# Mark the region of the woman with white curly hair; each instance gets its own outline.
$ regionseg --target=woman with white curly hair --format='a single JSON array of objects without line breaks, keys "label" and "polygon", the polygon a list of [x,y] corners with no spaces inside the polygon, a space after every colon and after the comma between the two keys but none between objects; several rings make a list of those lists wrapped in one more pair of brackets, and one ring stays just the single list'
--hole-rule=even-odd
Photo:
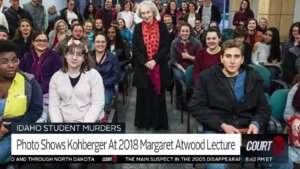
[{"label": "woman with white curly hair", "polygon": [[137,13],[138,15],[143,21],[136,25],[133,35],[133,41],[132,45],[133,49],[133,54],[136,64],[134,72],[133,84],[137,89],[135,122],[135,126],[140,129],[150,129],[154,128],[156,130],[162,129],[164,130],[168,129],[168,122],[165,97],[165,88],[167,87],[169,76],[168,72],[167,55],[169,51],[169,43],[168,36],[169,34],[166,25],[158,20],[155,16],[159,15],[158,10],[153,2],[149,1],[143,1],[139,6]]}]

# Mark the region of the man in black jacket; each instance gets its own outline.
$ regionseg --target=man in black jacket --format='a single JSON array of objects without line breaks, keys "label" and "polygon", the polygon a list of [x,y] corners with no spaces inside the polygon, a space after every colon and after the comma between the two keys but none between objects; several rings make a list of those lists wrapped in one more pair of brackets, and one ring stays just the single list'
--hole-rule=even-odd
[{"label": "man in black jacket", "polygon": [[18,23],[20,19],[26,18],[27,19],[32,23],[33,23],[33,20],[29,12],[26,11],[19,6],[19,0],[10,0],[9,2],[11,3],[11,7],[7,9],[4,13],[6,17],[9,27],[9,34],[10,38],[13,38],[18,27]]},{"label": "man in black jacket", "polygon": [[221,21],[221,14],[220,10],[216,5],[212,4],[211,0],[204,0],[204,5],[201,7],[200,8],[198,12],[202,21],[202,22],[204,26],[206,31],[208,28],[210,23],[213,22],[217,22],[219,25]]},{"label": "man in black jacket", "polygon": [[222,47],[221,64],[215,65],[209,69],[208,69],[199,75],[195,87],[195,91],[190,102],[190,110],[196,119],[200,122],[204,124],[206,130],[207,130],[219,133],[240,133],[242,128],[249,134],[256,134],[263,131],[270,117],[270,107],[269,107],[264,94],[263,85],[263,81],[260,75],[251,68],[243,64],[244,60],[244,56],[242,54],[242,47],[237,45],[233,40],[225,41]]},{"label": "man in black jacket", "polygon": [[[263,89],[263,81],[259,74],[251,68],[244,64],[243,65],[244,59],[242,47],[237,45],[233,40],[228,40],[222,44],[221,59],[222,63],[214,66],[202,72],[198,77],[190,104],[190,111],[198,121],[204,124],[204,132],[215,133],[224,133],[228,134],[241,133],[254,134],[263,133],[270,118],[270,108],[266,100]],[[288,163],[262,163],[265,169],[293,169],[293,164],[289,159]],[[211,163],[205,165],[205,169],[229,169],[226,163]]]},{"label": "man in black jacket", "polygon": [[[204,133],[224,133],[228,134],[241,133],[245,132],[249,134],[255,134],[259,133],[268,121],[270,116],[270,109],[265,98],[263,87],[263,81],[259,74],[249,67],[245,65],[243,65],[244,59],[242,46],[237,44],[232,39],[223,43],[221,53],[221,63],[210,68],[204,71],[199,75],[195,85],[194,93],[191,99],[189,107],[191,112],[198,122],[204,123]],[[212,164],[208,163],[204,165],[206,169],[228,169],[228,165],[225,163]]]}]

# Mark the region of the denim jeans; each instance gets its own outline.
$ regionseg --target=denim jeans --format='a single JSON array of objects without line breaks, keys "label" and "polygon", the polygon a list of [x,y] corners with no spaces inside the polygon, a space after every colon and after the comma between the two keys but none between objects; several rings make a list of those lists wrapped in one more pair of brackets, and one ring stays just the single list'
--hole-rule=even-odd
[{"label": "denim jeans", "polygon": [[9,158],[11,154],[11,135],[9,134],[7,135],[6,135],[1,139],[0,140],[0,165],[2,165],[8,162],[9,162],[10,159]]},{"label": "denim jeans", "polygon": [[110,106],[112,104],[113,92],[111,88],[106,88],[105,91],[105,107]]},{"label": "denim jeans", "polygon": [[175,80],[176,97],[176,99],[180,98],[182,95],[182,87],[179,81],[179,79],[183,79],[185,82],[185,77],[184,73],[180,70],[176,68],[174,68],[172,69]]}]

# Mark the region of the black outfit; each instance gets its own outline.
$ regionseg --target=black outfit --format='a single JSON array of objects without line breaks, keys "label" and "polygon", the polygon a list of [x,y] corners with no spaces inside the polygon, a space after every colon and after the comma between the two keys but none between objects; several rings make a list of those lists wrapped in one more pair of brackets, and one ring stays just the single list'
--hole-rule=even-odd
[{"label": "black outfit", "polygon": [[[122,70],[124,70],[125,67],[130,63],[130,59],[131,55],[130,52],[130,48],[127,42],[124,39],[123,43],[119,43],[123,45],[117,46],[115,44],[115,48],[112,52],[112,50],[109,51],[112,53],[118,58],[119,63]],[[110,49],[110,46],[107,48]]]},{"label": "black outfit", "polygon": [[[221,21],[221,13],[218,7],[217,6],[212,4],[211,11],[211,18],[210,22],[214,21],[218,23],[219,25]],[[202,21],[202,14],[203,6],[199,9],[198,13]]]},{"label": "black outfit", "polygon": [[[67,8],[65,8],[61,10],[60,13],[60,19],[62,19],[67,23],[68,27],[68,29],[71,29],[71,26],[68,21],[67,16]],[[75,7],[74,10],[74,12],[77,16],[77,18],[80,24],[83,25],[83,18],[79,10]]]},{"label": "black outfit", "polygon": [[70,81],[73,88],[74,88],[80,79],[81,74],[80,73],[77,77],[73,78],[69,76]]},{"label": "black outfit", "polygon": [[292,84],[292,82],[295,76],[299,73],[300,73],[300,46],[295,46],[291,48],[290,48],[288,52],[284,57],[282,65],[283,74],[281,79],[290,84]]},{"label": "black outfit", "polygon": [[251,64],[252,61],[251,60],[252,54],[251,56],[252,52],[251,47],[249,43],[244,42],[243,44],[244,46],[244,63],[247,64]]},{"label": "black outfit", "polygon": [[[188,23],[189,13],[190,12],[186,13],[183,17],[184,21]],[[198,13],[195,13],[195,20],[202,20]]]},{"label": "black outfit", "polygon": [[135,65],[133,81],[133,85],[137,88],[137,92],[135,122],[135,126],[139,128],[143,128],[150,129],[148,128],[161,129],[168,129],[168,121],[166,108],[165,93],[165,89],[169,82],[169,77],[167,59],[167,55],[169,51],[170,47],[169,42],[168,31],[164,23],[159,22],[160,39],[159,42],[158,53],[154,57],[155,62],[160,65],[161,92],[158,96],[154,91],[152,83],[147,73],[148,67],[144,66],[147,61],[147,55],[146,48],[144,44],[143,36],[142,31],[142,23],[136,25],[133,35],[133,44],[132,42],[133,49],[133,56],[135,60]]},{"label": "black outfit", "polygon": [[247,128],[252,121],[257,121],[262,131],[266,126],[270,117],[270,108],[265,97],[263,87],[263,80],[259,74],[247,65],[242,65],[241,69],[246,71],[246,75],[244,89],[244,96],[239,103],[236,101],[234,93],[227,78],[222,71],[223,66],[221,63],[206,70],[199,75],[196,83],[193,95],[191,99],[189,107],[196,120],[204,124],[209,130],[213,130],[217,132],[224,132],[221,128],[221,124],[224,123],[231,125],[237,128]]},{"label": "black outfit", "polygon": [[24,18],[27,19],[33,24],[33,20],[30,14],[30,13],[19,7],[19,9],[17,11],[11,7],[10,6],[4,13],[8,23],[9,27],[9,35],[11,39],[15,36],[15,33],[18,28],[18,24],[19,20]]},{"label": "black outfit", "polygon": [[19,39],[15,38],[11,40],[17,45],[19,50],[18,49],[19,55],[19,59],[21,59],[26,52],[30,52],[30,50],[32,42],[32,38],[33,37],[29,36],[26,41],[23,38]]}]

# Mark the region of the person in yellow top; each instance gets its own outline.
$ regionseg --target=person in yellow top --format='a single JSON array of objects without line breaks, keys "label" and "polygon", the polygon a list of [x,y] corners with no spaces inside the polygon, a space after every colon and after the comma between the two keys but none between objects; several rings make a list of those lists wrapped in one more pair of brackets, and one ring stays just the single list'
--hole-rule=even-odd
[{"label": "person in yellow top", "polygon": [[11,142],[10,125],[17,122],[20,123],[34,123],[41,115],[43,110],[42,97],[42,92],[41,88],[34,78],[34,76],[30,74],[25,73],[18,70],[19,61],[18,57],[17,46],[13,42],[9,41],[0,41],[0,105],[0,166],[6,163],[10,160],[11,150]]}]

